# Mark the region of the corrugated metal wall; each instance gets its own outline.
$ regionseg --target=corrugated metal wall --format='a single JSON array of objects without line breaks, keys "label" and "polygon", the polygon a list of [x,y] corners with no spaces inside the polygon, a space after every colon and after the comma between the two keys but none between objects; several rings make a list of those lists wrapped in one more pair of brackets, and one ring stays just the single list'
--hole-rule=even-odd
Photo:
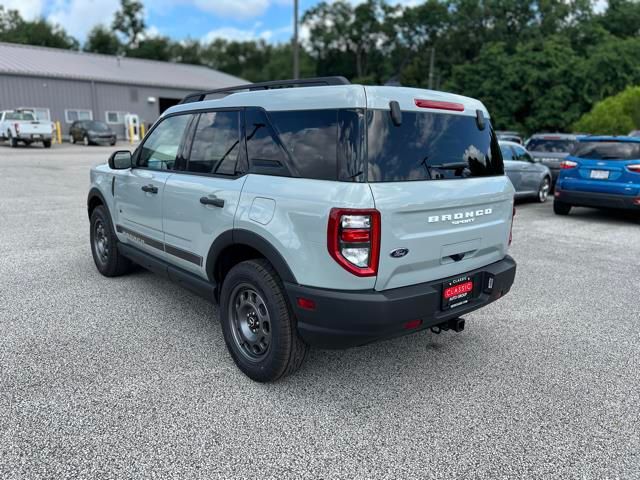
[{"label": "corrugated metal wall", "polygon": [[[159,101],[160,97],[180,99],[191,91],[185,90],[129,85],[121,85],[66,79],[43,78],[0,74],[0,110],[22,107],[41,108],[49,108],[52,121],[60,121],[66,136],[70,125],[65,120],[65,109],[75,109],[92,110],[94,120],[106,121],[106,111],[119,111],[137,114],[148,127],[159,117]],[[109,125],[117,132],[119,137],[124,137],[124,126]],[[156,102],[149,102],[152,97]]]}]

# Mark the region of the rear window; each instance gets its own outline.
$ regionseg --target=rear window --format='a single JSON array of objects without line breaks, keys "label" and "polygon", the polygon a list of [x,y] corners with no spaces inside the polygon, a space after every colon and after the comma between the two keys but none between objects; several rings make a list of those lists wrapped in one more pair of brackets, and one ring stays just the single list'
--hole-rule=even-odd
[{"label": "rear window", "polygon": [[596,141],[594,142],[578,142],[575,149],[572,153],[573,156],[588,159],[617,160],[625,160],[640,159],[640,143],[607,141]]},{"label": "rear window", "polygon": [[34,115],[32,113],[26,112],[9,112],[6,116],[6,120],[25,121],[34,121],[35,119]]},{"label": "rear window", "polygon": [[483,131],[478,128],[475,117],[461,115],[426,112],[402,112],[402,125],[398,126],[393,124],[389,110],[368,110],[367,115],[367,139],[368,181],[373,182],[386,182],[455,179],[500,175],[504,174],[502,157],[496,137],[489,124]]},{"label": "rear window", "polygon": [[577,141],[566,139],[554,139],[532,138],[527,144],[527,149],[531,151],[553,153],[566,153],[571,151],[575,148]]}]

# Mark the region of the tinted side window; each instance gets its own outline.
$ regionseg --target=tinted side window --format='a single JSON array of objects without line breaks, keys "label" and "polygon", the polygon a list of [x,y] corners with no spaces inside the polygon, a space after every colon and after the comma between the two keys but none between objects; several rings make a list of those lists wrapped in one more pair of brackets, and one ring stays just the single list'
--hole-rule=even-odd
[{"label": "tinted side window", "polygon": [[338,179],[342,181],[365,181],[365,157],[366,145],[364,131],[365,133],[365,117],[364,110],[338,110],[338,149],[337,153],[338,161]]},{"label": "tinted side window", "polygon": [[187,167],[187,171],[201,173],[233,175],[236,173],[236,165],[240,148],[240,120],[239,112],[222,111],[220,112],[207,112],[200,115],[197,124]]},{"label": "tinted side window", "polygon": [[191,117],[190,115],[179,115],[177,116],[169,117],[162,121],[147,137],[141,148],[137,163],[137,167],[144,167],[157,170],[174,170],[176,160],[182,141],[185,130]]},{"label": "tinted side window", "polygon": [[504,160],[512,160],[514,159],[512,147],[505,145],[500,146],[500,147],[503,159]]},{"label": "tinted side window", "polygon": [[515,152],[517,161],[527,161],[527,153],[524,148],[520,147],[514,147]]},{"label": "tinted side window", "polygon": [[272,128],[264,111],[259,109],[247,109],[245,119],[245,125],[249,166],[251,173],[281,176],[290,176],[291,173],[288,168],[286,155],[279,144]]},{"label": "tinted side window", "polygon": [[268,112],[281,141],[287,150],[295,169],[300,177],[312,179],[337,180],[337,110],[312,110],[308,111],[286,111]]}]

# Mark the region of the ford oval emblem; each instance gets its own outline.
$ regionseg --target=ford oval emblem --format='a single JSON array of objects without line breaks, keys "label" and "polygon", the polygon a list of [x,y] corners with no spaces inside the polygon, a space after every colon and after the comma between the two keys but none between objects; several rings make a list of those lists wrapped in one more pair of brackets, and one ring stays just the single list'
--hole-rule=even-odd
[{"label": "ford oval emblem", "polygon": [[393,258],[400,258],[405,256],[409,253],[409,249],[405,248],[399,248],[390,252],[390,256]]}]

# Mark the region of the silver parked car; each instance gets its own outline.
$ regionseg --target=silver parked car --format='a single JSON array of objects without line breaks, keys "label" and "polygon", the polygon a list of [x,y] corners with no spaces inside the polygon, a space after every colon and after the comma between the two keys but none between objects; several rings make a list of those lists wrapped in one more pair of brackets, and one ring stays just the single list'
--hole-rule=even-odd
[{"label": "silver parked car", "polygon": [[515,198],[532,197],[536,197],[539,202],[546,202],[551,188],[551,180],[552,176],[548,167],[544,165],[537,159],[530,154],[522,145],[512,142],[500,141],[499,143],[504,162],[504,169],[516,190]]}]

